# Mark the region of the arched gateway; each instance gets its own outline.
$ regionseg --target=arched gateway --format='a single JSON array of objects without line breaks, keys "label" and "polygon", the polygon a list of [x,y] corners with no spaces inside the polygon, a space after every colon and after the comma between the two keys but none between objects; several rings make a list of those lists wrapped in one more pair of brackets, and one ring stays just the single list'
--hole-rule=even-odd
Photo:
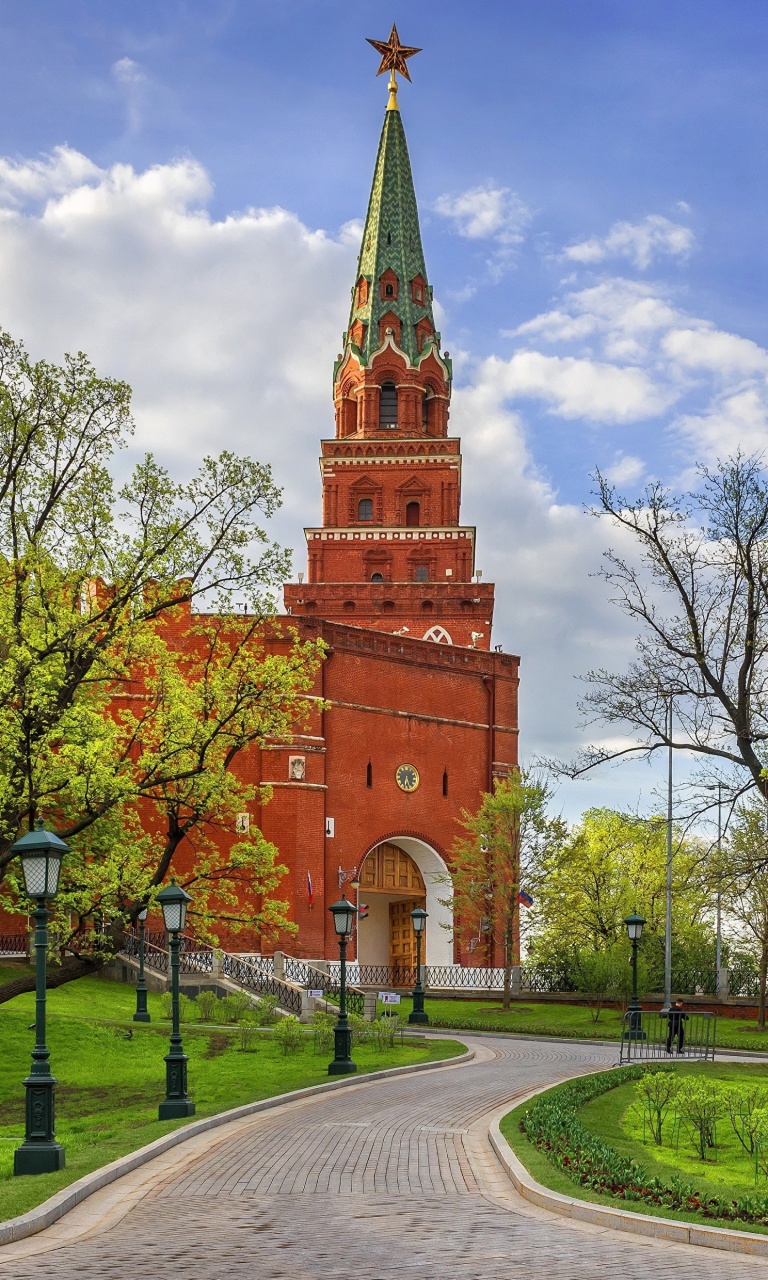
[{"label": "arched gateway", "polygon": [[453,944],[452,886],[446,863],[437,851],[423,839],[411,836],[392,836],[373,847],[365,857],[360,868],[360,901],[368,907],[368,916],[358,923],[358,961],[364,965],[413,966],[416,959],[416,948],[410,917],[410,911],[419,905],[427,910],[426,949],[422,951],[422,961],[431,965],[452,964]]}]

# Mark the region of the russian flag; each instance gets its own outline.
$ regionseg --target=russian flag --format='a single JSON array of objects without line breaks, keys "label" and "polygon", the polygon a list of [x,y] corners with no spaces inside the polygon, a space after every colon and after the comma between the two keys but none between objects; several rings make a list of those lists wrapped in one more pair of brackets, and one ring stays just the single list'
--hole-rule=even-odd
[{"label": "russian flag", "polygon": [[529,909],[533,904],[533,897],[521,889],[518,894],[518,901]]},{"label": "russian flag", "polygon": [[309,910],[311,910],[313,906],[313,887],[310,873],[308,869],[307,874],[307,889]]}]

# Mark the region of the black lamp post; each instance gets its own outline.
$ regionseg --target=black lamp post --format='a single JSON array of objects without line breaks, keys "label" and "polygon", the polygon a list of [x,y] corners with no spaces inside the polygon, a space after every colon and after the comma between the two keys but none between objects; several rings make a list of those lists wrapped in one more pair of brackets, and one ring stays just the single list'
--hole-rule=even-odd
[{"label": "black lamp post", "polygon": [[646,920],[636,912],[624,919],[632,949],[631,955],[632,973],[632,994],[629,1009],[629,1020],[628,1029],[624,1033],[624,1038],[634,1040],[641,1040],[646,1038],[646,1034],[642,1029],[642,1013],[638,995],[637,970],[637,957],[638,945]]},{"label": "black lamp post", "polygon": [[429,1024],[429,1018],[424,1009],[424,991],[421,979],[421,943],[426,924],[428,914],[422,907],[417,907],[410,913],[416,940],[417,963],[416,968],[416,981],[413,991],[413,1007],[408,1019],[409,1024]]},{"label": "black lamp post", "polygon": [[139,930],[139,967],[136,994],[136,1010],[132,1020],[139,1022],[150,1022],[151,1020],[147,1007],[147,989],[144,972],[145,952],[145,924],[149,910],[145,908],[138,914]]},{"label": "black lamp post", "polygon": [[165,927],[169,937],[172,1001],[172,1032],[169,1052],[166,1056],[166,1096],[159,1106],[159,1120],[174,1119],[195,1114],[195,1104],[187,1097],[187,1056],[183,1051],[179,1025],[179,935],[184,929],[188,904],[193,899],[173,880],[170,885],[162,889],[157,897],[163,913]]},{"label": "black lamp post", "polygon": [[356,1072],[358,1068],[351,1058],[351,1048],[352,1032],[348,1023],[346,1003],[346,947],[353,930],[356,908],[344,896],[329,908],[333,916],[335,930],[339,941],[340,955],[340,995],[338,1020],[334,1030],[335,1048],[334,1060],[329,1064],[328,1074],[344,1074]]},{"label": "black lamp post", "polygon": [[42,819],[38,819],[36,829],[16,841],[11,851],[20,855],[26,894],[37,903],[33,916],[35,922],[36,990],[35,1044],[32,1054],[31,1072],[24,1082],[26,1093],[26,1119],[25,1142],[14,1151],[14,1175],[49,1173],[65,1166],[65,1150],[55,1139],[55,1080],[49,1069],[49,1052],[45,1042],[46,1002],[46,964],[48,944],[47,924],[50,916],[45,902],[56,897],[62,856],[69,851],[69,846],[52,832],[45,829]]}]

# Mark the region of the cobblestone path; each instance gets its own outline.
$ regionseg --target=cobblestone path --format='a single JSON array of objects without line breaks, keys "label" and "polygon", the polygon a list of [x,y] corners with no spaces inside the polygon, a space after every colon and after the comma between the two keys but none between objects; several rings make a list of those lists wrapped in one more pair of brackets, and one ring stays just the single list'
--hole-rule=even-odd
[{"label": "cobblestone path", "polygon": [[206,1136],[203,1149],[164,1175],[146,1166],[138,1199],[123,1216],[108,1216],[79,1240],[54,1246],[48,1232],[20,1245],[0,1249],[0,1280],[131,1280],[135,1276],[181,1280],[403,1280],[403,1276],[429,1280],[679,1280],[768,1280],[768,1261],[623,1234],[566,1220],[533,1207],[517,1197],[493,1155],[486,1136],[489,1116],[527,1091],[615,1061],[615,1051],[604,1047],[463,1037],[479,1052],[472,1064],[357,1086],[252,1117],[234,1133],[221,1130]]}]

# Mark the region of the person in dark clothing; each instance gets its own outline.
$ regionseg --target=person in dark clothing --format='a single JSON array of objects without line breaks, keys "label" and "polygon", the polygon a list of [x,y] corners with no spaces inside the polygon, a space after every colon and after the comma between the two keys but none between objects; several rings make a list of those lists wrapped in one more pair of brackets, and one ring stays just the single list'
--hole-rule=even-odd
[{"label": "person in dark clothing", "polygon": [[689,1016],[684,1011],[682,1001],[677,1000],[667,1013],[668,1025],[666,1044],[666,1052],[671,1054],[673,1041],[677,1038],[677,1053],[682,1054],[684,1050],[685,1036],[685,1022]]}]

